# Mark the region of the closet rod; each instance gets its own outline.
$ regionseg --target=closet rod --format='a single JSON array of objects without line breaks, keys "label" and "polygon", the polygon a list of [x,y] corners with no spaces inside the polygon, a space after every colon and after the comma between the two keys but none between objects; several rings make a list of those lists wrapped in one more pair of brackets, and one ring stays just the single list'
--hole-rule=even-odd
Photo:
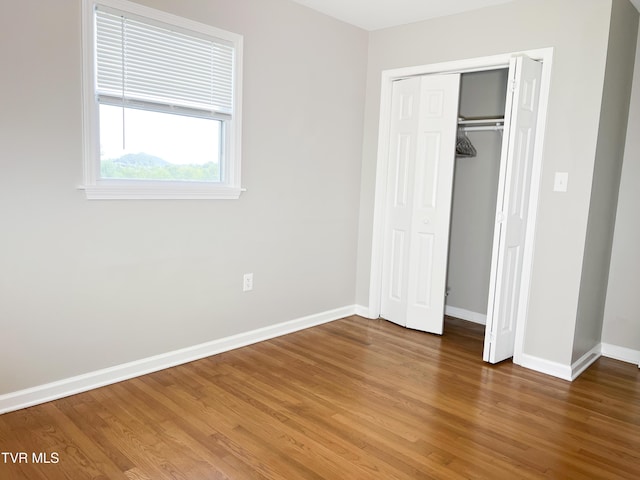
[{"label": "closet rod", "polygon": [[459,117],[458,122],[459,125],[500,125],[504,123],[504,117],[480,118],[469,118]]},{"label": "closet rod", "polygon": [[461,128],[464,132],[485,131],[500,131],[504,129],[504,125],[490,125],[486,126],[466,126]]}]

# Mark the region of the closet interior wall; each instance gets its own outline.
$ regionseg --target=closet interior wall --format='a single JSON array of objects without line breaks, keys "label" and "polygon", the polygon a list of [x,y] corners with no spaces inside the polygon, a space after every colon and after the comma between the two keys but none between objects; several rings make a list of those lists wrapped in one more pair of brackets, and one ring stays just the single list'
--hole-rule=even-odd
[{"label": "closet interior wall", "polygon": [[[466,134],[477,150],[477,157],[456,157],[455,166],[448,265],[446,313],[452,316],[482,323],[486,322],[487,307],[498,181],[502,140],[502,131],[470,131]],[[505,109],[508,69],[494,70],[462,74],[459,116],[468,118],[481,117],[503,117]]]}]

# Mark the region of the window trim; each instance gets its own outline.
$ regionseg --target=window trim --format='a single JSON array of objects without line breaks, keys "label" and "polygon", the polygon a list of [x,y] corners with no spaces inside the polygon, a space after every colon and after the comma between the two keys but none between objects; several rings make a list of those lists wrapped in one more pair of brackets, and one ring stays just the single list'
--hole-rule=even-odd
[{"label": "window trim", "polygon": [[[83,0],[82,23],[83,58],[83,147],[84,183],[80,188],[84,190],[88,199],[238,199],[242,191],[241,182],[241,137],[243,41],[242,35],[237,34],[125,0]],[[223,136],[223,154],[227,178],[221,183],[182,181],[100,179],[99,130],[99,104],[96,93],[95,22],[94,10],[96,5],[108,7],[205,35],[232,42],[235,50],[233,86],[234,90],[232,118],[224,121]]]}]

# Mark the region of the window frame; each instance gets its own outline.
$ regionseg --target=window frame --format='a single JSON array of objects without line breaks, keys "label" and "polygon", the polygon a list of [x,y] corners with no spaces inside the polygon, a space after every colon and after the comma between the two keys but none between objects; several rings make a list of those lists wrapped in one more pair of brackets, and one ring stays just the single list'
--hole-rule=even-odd
[{"label": "window frame", "polygon": [[[237,34],[125,0],[83,0],[82,9],[83,71],[83,145],[84,183],[81,187],[85,192],[87,199],[238,199],[243,190],[241,186],[241,150],[242,68],[243,36]],[[219,182],[102,179],[100,175],[100,159],[99,102],[97,97],[96,62],[96,30],[95,9],[98,5],[168,25],[232,43],[234,48],[233,85],[233,101],[231,118],[223,122],[221,165],[225,177]]]}]

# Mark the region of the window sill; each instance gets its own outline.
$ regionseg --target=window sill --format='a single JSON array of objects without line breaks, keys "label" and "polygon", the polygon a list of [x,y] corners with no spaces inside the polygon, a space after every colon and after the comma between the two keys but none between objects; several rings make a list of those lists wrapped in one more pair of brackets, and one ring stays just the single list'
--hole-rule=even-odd
[{"label": "window sill", "polygon": [[147,185],[143,184],[109,184],[82,185],[78,188],[84,190],[88,200],[217,200],[215,199],[226,200],[238,199],[245,189],[238,187],[211,185],[200,183],[190,184],[176,183],[160,185],[156,183]]}]

